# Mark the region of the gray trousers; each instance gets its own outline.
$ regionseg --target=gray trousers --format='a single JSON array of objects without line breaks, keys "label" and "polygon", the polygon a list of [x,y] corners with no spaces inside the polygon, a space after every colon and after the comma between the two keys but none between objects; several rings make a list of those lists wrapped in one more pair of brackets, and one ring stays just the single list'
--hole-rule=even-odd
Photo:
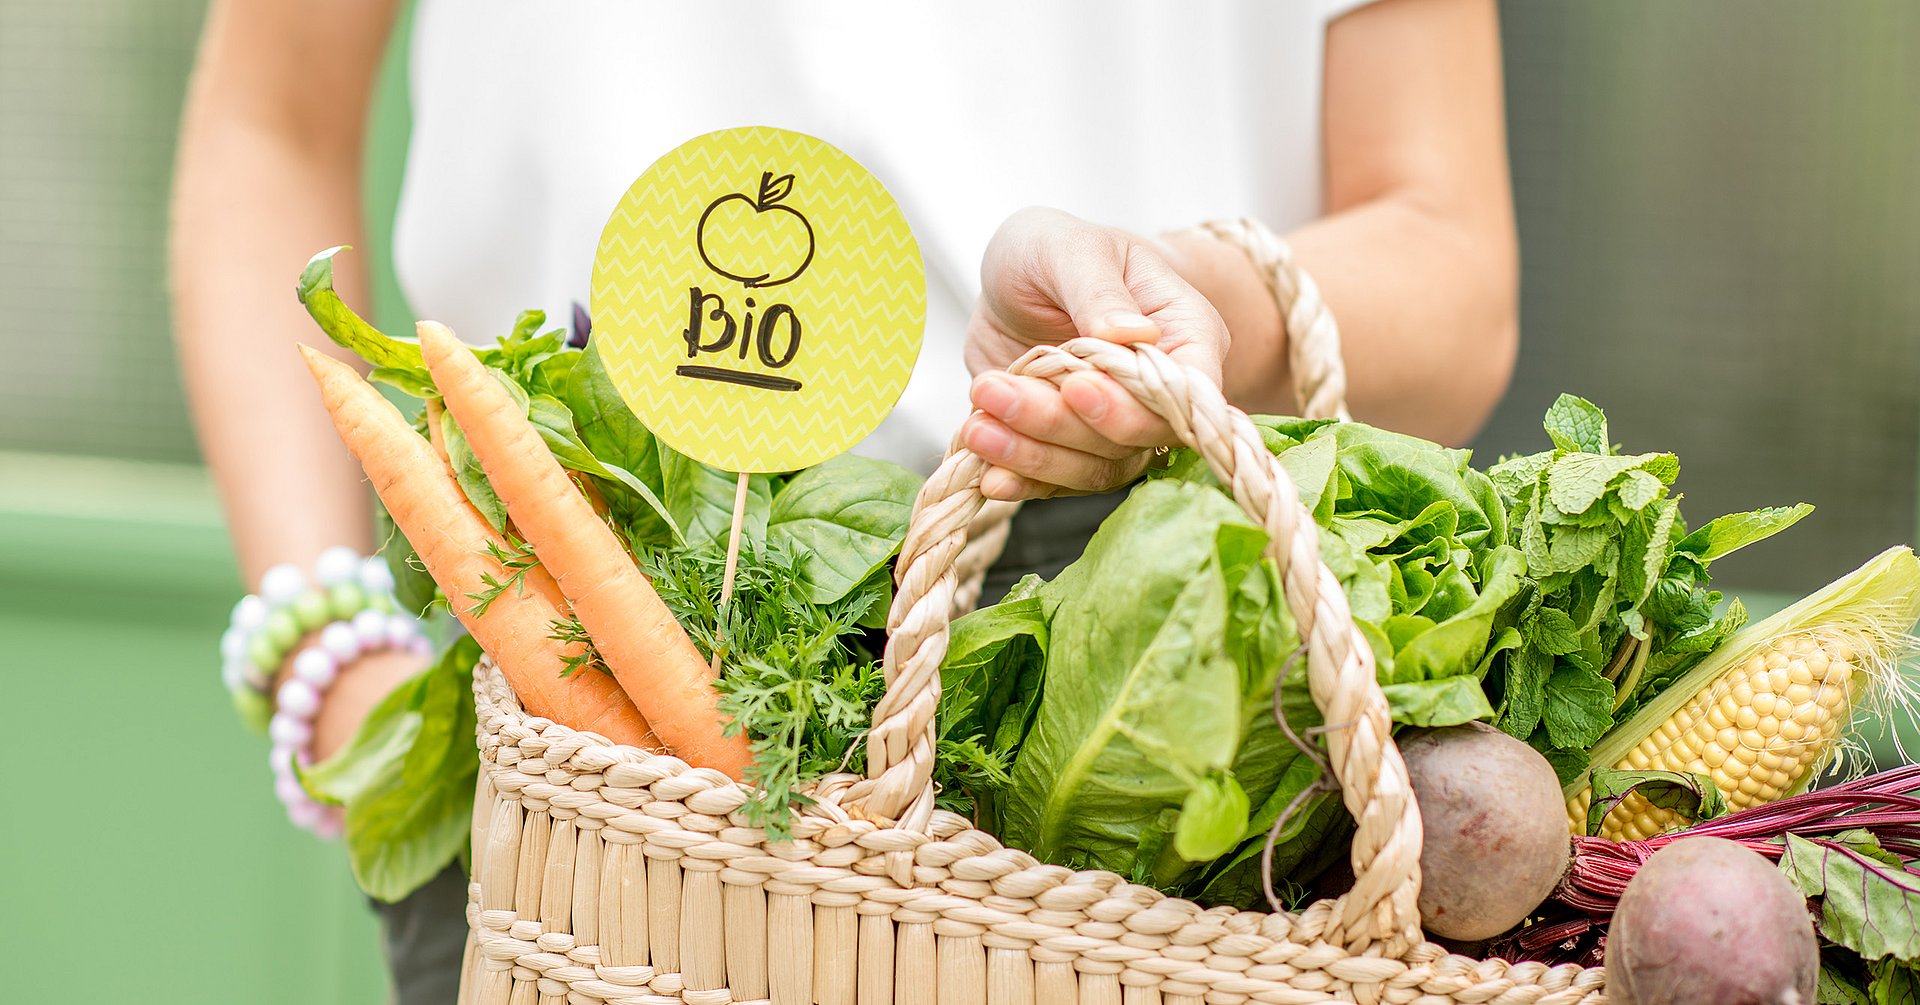
[{"label": "gray trousers", "polygon": [[[391,972],[395,1005],[452,1005],[456,998],[466,935],[465,913],[468,881],[456,862],[420,889],[397,903],[373,905],[381,917],[385,955]],[[1022,507],[1012,526],[1004,552],[986,577],[982,597],[997,600],[1022,577],[1031,573],[1050,579],[1078,557],[1102,520],[1126,497],[1124,492],[1095,496],[1072,497],[1028,503]]]}]

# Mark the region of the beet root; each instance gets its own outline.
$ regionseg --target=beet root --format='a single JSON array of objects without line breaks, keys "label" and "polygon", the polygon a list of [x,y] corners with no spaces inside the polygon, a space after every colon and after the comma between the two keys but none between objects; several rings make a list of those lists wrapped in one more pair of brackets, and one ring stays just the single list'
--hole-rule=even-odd
[{"label": "beet root", "polygon": [[1629,883],[1612,917],[1605,952],[1608,1001],[1623,1005],[1806,1005],[1814,1001],[1819,968],[1818,945],[1807,903],[1788,878],[1762,856],[1730,840],[1701,836],[1675,840],[1651,856]]},{"label": "beet root", "polygon": [[1517,926],[1550,894],[1569,866],[1570,845],[1561,790],[1555,771],[1536,750],[1492,727],[1476,722],[1458,726],[1407,733],[1400,741],[1423,823],[1422,888],[1418,903],[1426,930],[1438,937],[1462,941],[1484,940]]}]

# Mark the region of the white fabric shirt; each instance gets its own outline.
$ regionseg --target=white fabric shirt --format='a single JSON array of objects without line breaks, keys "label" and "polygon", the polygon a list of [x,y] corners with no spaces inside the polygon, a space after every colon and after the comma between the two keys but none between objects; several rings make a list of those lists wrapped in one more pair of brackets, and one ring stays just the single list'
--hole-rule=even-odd
[{"label": "white fabric shirt", "polygon": [[972,0],[959,4],[861,0],[809,3],[469,0],[420,0],[411,45],[413,128],[395,234],[396,270],[413,310],[480,342],[505,332],[518,311],[535,306],[564,324],[574,302],[586,304],[599,233],[619,196],[658,156],[700,133],[738,125],[770,125],[817,135],[861,161],[894,194],[915,232],[927,269],[927,332],[917,368],[896,410],[859,451],[930,471],[967,411],[963,329],[978,290],[980,257],[997,224],[1023,205],[1048,205],[1105,224],[1151,233],[1227,216],[1253,215],[1281,230],[1318,216],[1322,206],[1320,117],[1326,22],[1365,0]]}]

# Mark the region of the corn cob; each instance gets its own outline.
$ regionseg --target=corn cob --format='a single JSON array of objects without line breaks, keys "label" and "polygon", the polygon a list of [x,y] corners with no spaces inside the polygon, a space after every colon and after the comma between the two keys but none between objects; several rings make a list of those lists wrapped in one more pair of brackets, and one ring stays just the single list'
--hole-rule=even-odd
[{"label": "corn cob", "polygon": [[[1700,692],[1611,767],[1626,770],[1666,770],[1699,773],[1712,778],[1732,812],[1789,795],[1823,766],[1850,717],[1857,679],[1867,676],[1855,669],[1854,654],[1845,642],[1804,635],[1776,640]],[[1643,795],[1634,791],[1603,819],[1599,835],[1614,840],[1644,840],[1689,822],[1676,811],[1652,805]],[[1577,832],[1584,832],[1590,800],[1589,789],[1568,802],[1569,819]]]},{"label": "corn cob", "polygon": [[[1920,614],[1920,563],[1907,548],[1892,549],[1848,576],[1774,616],[1737,634],[1633,718],[1614,729],[1594,748],[1591,765],[1626,770],[1660,770],[1697,773],[1711,778],[1733,812],[1800,792],[1834,760],[1857,707],[1891,690],[1885,686],[1898,681],[1898,662],[1910,638],[1905,634]],[[1603,818],[1598,836],[1616,840],[1643,840],[1687,823],[1676,811],[1655,806],[1637,792],[1628,795]],[[1585,833],[1591,793],[1585,772],[1569,786],[1568,815],[1573,833]]]}]

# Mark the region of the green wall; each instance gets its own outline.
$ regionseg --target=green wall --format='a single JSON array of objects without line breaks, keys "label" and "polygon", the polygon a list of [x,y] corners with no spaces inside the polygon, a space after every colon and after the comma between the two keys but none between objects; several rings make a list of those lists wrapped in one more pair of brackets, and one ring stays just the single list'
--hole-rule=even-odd
[{"label": "green wall", "polygon": [[264,740],[239,728],[220,686],[214,642],[236,594],[233,560],[200,470],[176,465],[0,456],[0,662],[9,681],[10,756],[0,775],[0,871],[0,957],[8,960],[6,1002],[141,1002],[156,1005],[342,1005],[379,1001],[385,988],[373,919],[347,873],[341,851],[290,827],[272,793]]},{"label": "green wall", "polygon": [[[264,739],[241,729],[219,683],[216,640],[241,586],[208,477],[197,463],[164,317],[164,202],[178,110],[202,5],[186,0],[91,0],[62,5],[0,4],[0,416],[0,668],[11,683],[12,759],[0,776],[0,958],[8,962],[4,1002],[140,1002],[152,1005],[353,1005],[383,1000],[387,986],[374,916],[352,882],[341,850],[291,827],[273,795]],[[373,116],[366,190],[373,262],[384,263],[408,125],[402,20]],[[389,270],[376,270],[375,313],[385,324],[406,323],[406,311]]]},{"label": "green wall", "polygon": [[[72,0],[0,4],[0,664],[11,681],[12,756],[0,777],[0,958],[9,962],[7,1000],[323,1004],[377,1001],[383,984],[373,919],[350,885],[340,853],[289,828],[272,799],[262,740],[240,731],[219,690],[213,643],[240,586],[187,421],[167,332],[163,276],[165,196],[182,93],[202,0]],[[1479,445],[1484,455],[1536,447],[1538,413],[1559,389],[1584,393],[1614,410],[1616,436],[1632,448],[1673,447],[1687,462],[1681,485],[1700,514],[1808,498],[1823,510],[1792,534],[1725,565],[1725,580],[1776,592],[1748,598],[1759,608],[1825,580],[1885,544],[1914,537],[1920,450],[1920,150],[1920,6],[1885,0],[1819,6],[1782,0],[1539,2],[1503,3],[1514,177],[1523,251],[1523,349],[1515,388]],[[366,184],[377,321],[403,331],[410,317],[384,265],[408,121],[397,47],[375,113]]]}]

